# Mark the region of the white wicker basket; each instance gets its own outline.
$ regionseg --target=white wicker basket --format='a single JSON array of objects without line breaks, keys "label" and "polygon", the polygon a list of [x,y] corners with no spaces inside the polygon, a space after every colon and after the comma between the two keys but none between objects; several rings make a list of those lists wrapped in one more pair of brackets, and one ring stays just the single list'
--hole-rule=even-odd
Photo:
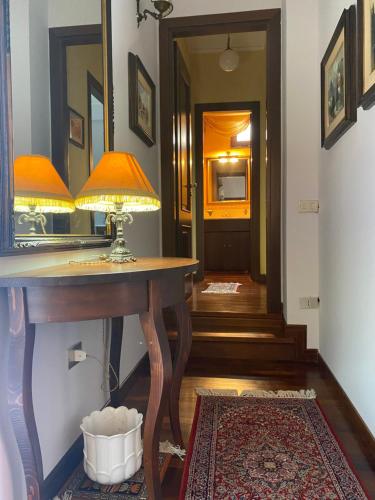
[{"label": "white wicker basket", "polygon": [[84,470],[91,480],[107,485],[120,483],[132,477],[141,467],[143,450],[141,436],[141,428],[143,417],[136,409],[129,409],[125,407],[114,408],[108,407],[101,411],[95,411],[83,419],[81,426],[84,438]]}]

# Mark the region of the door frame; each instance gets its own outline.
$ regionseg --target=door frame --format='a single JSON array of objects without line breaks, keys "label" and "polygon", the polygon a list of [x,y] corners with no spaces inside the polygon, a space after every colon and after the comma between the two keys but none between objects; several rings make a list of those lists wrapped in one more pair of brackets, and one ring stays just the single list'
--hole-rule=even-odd
[{"label": "door frame", "polygon": [[197,281],[203,280],[204,274],[205,259],[204,238],[204,168],[203,123],[203,116],[205,112],[226,111],[249,111],[252,117],[251,122],[255,126],[252,129],[251,149],[252,157],[250,176],[251,176],[250,187],[251,194],[250,243],[251,248],[250,263],[250,274],[252,279],[259,282],[265,282],[265,277],[262,277],[260,271],[260,101],[255,101],[251,102],[246,101],[242,102],[206,103],[200,103],[195,105],[195,126],[194,130],[195,140],[195,171],[196,193],[196,219],[195,223],[196,231],[196,257],[200,262],[200,266],[197,275]]},{"label": "door frame", "polygon": [[281,297],[281,9],[276,9],[163,19],[160,23],[159,30],[160,92],[161,158],[162,226],[163,256],[176,256],[176,214],[175,191],[175,169],[173,161],[173,131],[175,96],[174,91],[174,70],[173,43],[176,38],[225,33],[231,32],[266,31],[267,39],[267,152],[268,159],[266,187],[267,191],[267,308],[269,313],[278,313],[282,312]]}]

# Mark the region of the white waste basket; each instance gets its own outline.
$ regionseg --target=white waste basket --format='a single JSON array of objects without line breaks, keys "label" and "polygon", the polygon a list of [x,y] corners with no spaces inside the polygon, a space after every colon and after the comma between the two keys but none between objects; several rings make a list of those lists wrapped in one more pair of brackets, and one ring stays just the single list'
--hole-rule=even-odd
[{"label": "white waste basket", "polygon": [[143,450],[141,436],[141,427],[144,416],[135,409],[129,409],[125,407],[114,408],[108,407],[101,411],[95,411],[83,419],[81,426],[84,438],[84,470],[90,479],[99,483],[107,485],[120,483],[132,477],[141,467]]}]

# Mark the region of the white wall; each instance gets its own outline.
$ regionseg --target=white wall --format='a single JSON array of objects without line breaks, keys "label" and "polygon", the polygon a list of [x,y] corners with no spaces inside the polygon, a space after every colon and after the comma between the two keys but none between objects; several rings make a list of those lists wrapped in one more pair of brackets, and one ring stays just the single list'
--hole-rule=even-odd
[{"label": "white wall", "polygon": [[[128,151],[134,153],[148,178],[156,191],[159,192],[159,177],[158,146],[148,147],[129,129],[128,80],[128,52],[132,52],[139,56],[151,77],[156,85],[157,90],[156,94],[158,100],[158,61],[156,44],[158,24],[151,19],[143,23],[138,30],[136,20],[136,3],[130,3],[125,0],[112,0],[113,69],[115,113],[115,149],[121,151]],[[139,256],[151,256],[160,255],[160,211],[142,214],[135,214],[134,223],[126,229],[126,236],[133,251]],[[122,367],[134,366],[144,353],[145,348],[138,318],[133,317],[126,320],[123,353],[125,361]]]},{"label": "white wall", "polygon": [[[319,144],[319,113],[320,101],[319,94],[318,39],[319,33],[317,0],[237,0],[231,3],[224,0],[192,0],[188,2],[184,0],[174,0],[174,9],[172,16],[187,16],[277,8],[282,8],[283,45],[282,50],[283,72],[283,96],[285,101],[283,111],[283,129],[286,134],[283,138],[284,160],[283,170],[284,188],[282,208],[283,218],[282,230],[283,234],[283,259],[282,266],[283,298],[286,319],[289,324],[308,324],[308,347],[317,348],[319,341],[319,314],[317,310],[305,311],[299,310],[299,297],[318,296],[319,291],[318,246],[318,216],[297,214],[299,199],[318,199],[318,172],[319,152],[315,144]],[[309,36],[306,36],[306,23],[308,19]]]},{"label": "white wall", "polygon": [[[315,348],[319,347],[319,310],[299,310],[299,297],[319,296],[319,267],[318,234],[319,216],[315,214],[298,214],[298,201],[304,199],[310,200],[318,199],[319,146],[320,140],[320,85],[319,56],[319,29],[318,2],[314,0],[283,0],[283,130],[284,134],[283,141],[284,164],[283,181],[283,270],[283,301],[288,324],[308,324],[308,347]],[[308,20],[309,36],[306,36],[306,20]]]},{"label": "white wall", "polygon": [[[365,112],[359,107],[357,123],[328,151],[321,151],[320,184],[320,286],[321,290],[320,345],[321,354],[370,429],[375,435],[375,364],[374,360],[375,346],[375,311],[373,300],[375,293],[375,238],[373,216],[375,209],[374,187],[375,183],[375,144],[374,140],[375,124],[375,108]],[[322,58],[344,8],[348,8],[354,2],[346,0],[320,1],[320,21],[321,33],[320,56]]]}]

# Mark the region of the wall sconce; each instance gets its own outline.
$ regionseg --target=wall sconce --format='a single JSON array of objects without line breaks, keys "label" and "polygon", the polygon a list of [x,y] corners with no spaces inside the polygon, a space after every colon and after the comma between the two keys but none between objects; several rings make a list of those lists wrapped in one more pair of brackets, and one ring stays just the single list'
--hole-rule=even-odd
[{"label": "wall sconce", "polygon": [[151,0],[151,1],[155,8],[157,12],[146,9],[142,13],[140,10],[140,0],[136,0],[137,4],[137,16],[138,28],[142,20],[147,20],[148,14],[157,20],[160,20],[168,16],[173,10],[173,6],[172,1],[166,0]]}]

